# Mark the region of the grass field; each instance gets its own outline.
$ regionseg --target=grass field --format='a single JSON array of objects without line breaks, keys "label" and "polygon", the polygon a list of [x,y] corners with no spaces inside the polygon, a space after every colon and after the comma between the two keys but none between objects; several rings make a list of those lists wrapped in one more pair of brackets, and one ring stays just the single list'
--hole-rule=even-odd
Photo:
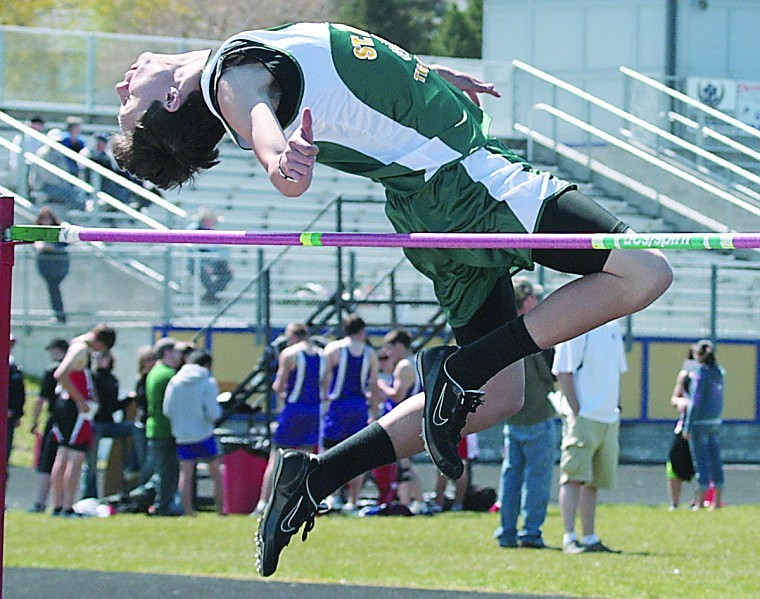
[{"label": "grass field", "polygon": [[[585,554],[569,556],[553,550],[500,549],[491,537],[497,518],[494,514],[448,513],[431,517],[402,518],[396,517],[355,518],[340,516],[321,517],[306,544],[297,535],[283,553],[275,579],[291,581],[472,590],[499,592],[606,597],[760,597],[760,543],[756,523],[760,521],[760,506],[732,507],[714,512],[667,512],[664,508],[621,505],[602,505],[598,514],[598,529],[607,543],[623,552],[619,554]],[[121,515],[106,519],[68,520],[10,510],[6,515],[6,566],[166,573],[255,579],[252,536],[256,521],[244,516],[219,517],[205,513],[196,518],[156,519],[138,515]],[[557,506],[551,508],[545,528],[546,539],[554,542],[562,537]]]}]

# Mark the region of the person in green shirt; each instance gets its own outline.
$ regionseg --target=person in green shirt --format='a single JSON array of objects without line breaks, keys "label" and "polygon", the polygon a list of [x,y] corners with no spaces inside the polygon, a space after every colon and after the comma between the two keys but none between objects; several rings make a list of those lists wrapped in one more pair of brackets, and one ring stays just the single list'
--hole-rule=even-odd
[{"label": "person in green shirt", "polygon": [[[521,410],[506,420],[504,428],[504,457],[501,474],[500,507],[499,511],[500,523],[494,534],[501,547],[545,548],[541,528],[545,520],[550,494],[551,480],[557,447],[557,429],[554,421],[555,411],[548,396],[554,387],[554,377],[551,372],[553,350],[546,350],[523,358],[525,373],[525,401]],[[538,306],[544,287],[532,283],[528,277],[514,277],[513,284],[518,314],[524,314]],[[523,518],[523,528],[518,532],[517,525],[520,514]]]},{"label": "person in green shirt", "polygon": [[147,416],[146,429],[149,457],[153,464],[154,470],[151,482],[156,491],[155,500],[149,510],[150,514],[158,516],[179,515],[183,512],[175,500],[178,487],[179,465],[176,450],[176,443],[171,431],[170,419],[163,414],[164,394],[169,381],[176,373],[181,361],[181,353],[177,347],[177,341],[170,337],[164,337],[157,341],[153,349],[158,360],[148,374],[146,380]]},{"label": "person in green shirt", "polygon": [[[538,233],[629,233],[627,225],[565,181],[526,163],[488,132],[490,119],[474,100],[480,92],[500,97],[493,85],[441,65],[427,65],[417,56],[376,35],[346,25],[330,23],[295,23],[276,28],[240,32],[215,49],[173,54],[142,53],[115,87],[121,101],[118,118],[122,133],[114,140],[114,153],[122,168],[163,188],[177,187],[218,162],[217,146],[225,132],[262,164],[273,187],[291,199],[309,190],[316,162],[377,181],[386,188],[385,212],[397,232]],[[659,250],[565,250],[406,248],[405,256],[430,279],[460,346],[437,346],[421,352],[418,364],[425,392],[410,398],[376,422],[317,457],[285,450],[277,464],[274,490],[257,535],[259,573],[266,576],[273,574],[282,550],[302,525],[307,533],[313,527],[319,502],[346,482],[367,471],[427,449],[436,466],[451,480],[461,477],[464,467],[456,449],[462,435],[483,430],[519,411],[523,401],[523,358],[650,305],[669,287],[673,276],[666,259]],[[522,269],[533,269],[535,264],[581,276],[557,290],[529,314],[517,316],[510,276]]]}]

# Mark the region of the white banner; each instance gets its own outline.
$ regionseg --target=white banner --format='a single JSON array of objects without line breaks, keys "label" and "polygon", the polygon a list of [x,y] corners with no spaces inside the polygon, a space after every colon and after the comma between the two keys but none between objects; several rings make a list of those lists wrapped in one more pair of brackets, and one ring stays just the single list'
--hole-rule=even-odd
[{"label": "white banner", "polygon": [[756,128],[760,129],[760,81],[740,81],[737,83],[736,106],[736,118]]}]

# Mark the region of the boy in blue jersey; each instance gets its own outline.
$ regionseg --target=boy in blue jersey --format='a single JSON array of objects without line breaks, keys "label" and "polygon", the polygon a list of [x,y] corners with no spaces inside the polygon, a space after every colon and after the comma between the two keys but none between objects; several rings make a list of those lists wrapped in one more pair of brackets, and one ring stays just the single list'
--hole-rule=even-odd
[{"label": "boy in blue jersey", "polygon": [[[478,93],[498,94],[492,85],[451,69],[423,63],[419,58],[376,36],[347,26],[324,23],[300,23],[269,30],[245,31],[229,39],[216,51],[196,51],[178,55],[142,54],[116,87],[122,102],[118,118],[124,134],[115,142],[115,154],[124,168],[165,188],[180,185],[200,170],[217,164],[216,145],[226,130],[241,148],[251,150],[265,169],[273,186],[286,196],[297,197],[309,189],[315,161],[377,180],[386,188],[386,213],[398,232],[627,233],[627,226],[566,182],[533,168],[488,134],[489,117],[469,99]],[[431,279],[460,346],[435,347],[420,354],[419,367],[425,392],[407,400],[376,422],[318,457],[286,451],[279,458],[272,496],[257,535],[260,573],[273,574],[282,549],[301,526],[310,532],[319,502],[348,481],[369,470],[427,449],[440,470],[450,478],[458,478],[464,469],[456,448],[462,435],[482,430],[518,412],[523,402],[522,358],[648,306],[669,287],[673,274],[663,255],[655,250],[487,250],[409,249],[405,253],[414,266]],[[537,264],[581,277],[557,290],[532,312],[517,318],[510,274]]]},{"label": "boy in blue jersey", "polygon": [[[367,342],[366,333],[366,325],[363,319],[355,314],[349,314],[343,320],[343,329],[345,336],[326,345],[324,353],[330,380],[327,407],[323,419],[320,443],[322,449],[328,450],[365,428],[371,419],[375,419],[379,408],[380,398],[377,382],[379,365],[376,353]],[[362,472],[348,482],[348,502],[342,508],[350,513],[356,509],[363,481]],[[331,504],[335,505],[340,502],[336,496]]]},{"label": "boy in blue jersey", "polygon": [[286,327],[284,332],[287,342],[278,359],[278,367],[272,387],[278,398],[279,414],[277,421],[277,428],[272,438],[273,444],[263,478],[260,499],[253,513],[259,514],[263,512],[271,492],[271,482],[278,448],[288,448],[311,452],[316,448],[319,439],[321,407],[326,398],[328,381],[326,365],[322,350],[309,337],[309,331],[305,323],[291,322]]}]

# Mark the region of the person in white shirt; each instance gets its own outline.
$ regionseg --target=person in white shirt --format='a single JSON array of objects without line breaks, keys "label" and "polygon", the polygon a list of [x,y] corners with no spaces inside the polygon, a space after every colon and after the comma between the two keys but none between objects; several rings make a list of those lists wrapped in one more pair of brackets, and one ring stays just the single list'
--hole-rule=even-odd
[{"label": "person in white shirt", "polygon": [[[621,330],[616,320],[556,346],[552,372],[556,375],[563,397],[563,429],[559,500],[564,527],[563,550],[567,553],[579,553],[588,551],[607,552],[612,551],[602,543],[594,530],[598,488],[613,488],[615,484],[619,450],[618,445],[620,385],[621,374],[627,370]],[[580,509],[583,537],[579,541],[575,531],[575,519]]]},{"label": "person in white shirt", "polygon": [[217,513],[223,514],[223,491],[219,456],[214,435],[215,422],[222,416],[222,411],[217,399],[219,388],[217,382],[211,375],[212,360],[210,354],[203,350],[196,350],[190,355],[189,362],[185,364],[169,382],[164,395],[163,411],[171,423],[172,435],[176,438],[178,459],[180,463],[179,488],[185,515],[195,516],[192,492],[194,471],[198,460],[207,461],[214,488],[214,495]]}]

